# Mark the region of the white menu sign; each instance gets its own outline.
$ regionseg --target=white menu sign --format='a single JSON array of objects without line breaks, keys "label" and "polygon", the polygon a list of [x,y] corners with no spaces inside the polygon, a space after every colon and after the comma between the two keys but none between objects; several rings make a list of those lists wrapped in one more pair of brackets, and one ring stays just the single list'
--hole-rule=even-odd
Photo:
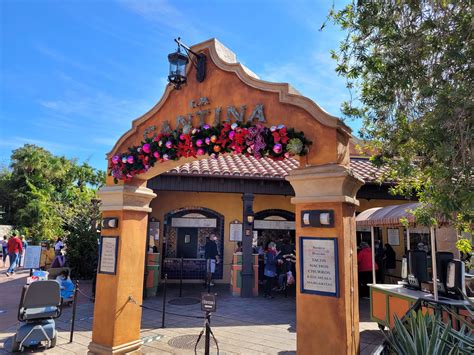
[{"label": "white menu sign", "polygon": [[25,251],[24,265],[22,266],[26,269],[36,269],[40,268],[40,264],[41,252],[42,249],[41,246],[28,246]]},{"label": "white menu sign", "polygon": [[302,255],[302,293],[312,293],[325,295],[338,296],[337,241],[335,238],[321,238],[301,237],[301,247],[300,251]]},{"label": "white menu sign", "polygon": [[243,227],[242,223],[231,223],[230,226],[230,241],[242,241],[242,231]]},{"label": "white menu sign", "polygon": [[118,237],[107,237],[103,236],[101,239],[101,249],[100,260],[99,273],[112,274],[116,274],[117,253],[118,241]]}]

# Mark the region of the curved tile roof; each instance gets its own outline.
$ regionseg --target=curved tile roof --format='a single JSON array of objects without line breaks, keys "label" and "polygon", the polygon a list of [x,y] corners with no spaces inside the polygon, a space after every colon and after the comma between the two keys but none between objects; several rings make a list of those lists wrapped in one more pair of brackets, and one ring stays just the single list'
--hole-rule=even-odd
[{"label": "curved tile roof", "polygon": [[[289,158],[281,161],[277,161],[267,158],[257,159],[251,156],[247,157],[242,155],[236,155],[228,154],[219,157],[193,161],[173,169],[167,172],[169,174],[185,176],[189,175],[225,177],[261,178],[283,180],[290,172],[290,171],[299,167],[299,161],[293,158]],[[368,159],[358,158],[351,158],[350,167],[357,173],[367,182],[374,182],[379,178],[384,170],[375,167]]]}]

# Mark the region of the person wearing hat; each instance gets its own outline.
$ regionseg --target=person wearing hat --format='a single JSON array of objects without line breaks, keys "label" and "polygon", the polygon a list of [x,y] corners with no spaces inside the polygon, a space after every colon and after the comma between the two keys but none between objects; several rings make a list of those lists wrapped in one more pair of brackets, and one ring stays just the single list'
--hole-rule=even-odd
[{"label": "person wearing hat", "polygon": [[372,260],[372,251],[370,247],[366,242],[362,241],[360,244],[360,250],[357,256],[358,265],[359,283],[359,293],[360,297],[369,297],[369,289],[368,284],[372,282],[372,271],[375,266],[375,270],[379,269],[378,268],[377,264],[373,265]]},{"label": "person wearing hat", "polygon": [[15,230],[14,230],[9,240],[8,241],[8,246],[7,244],[8,249],[10,265],[6,273],[7,278],[8,277],[14,273],[15,268],[17,265],[17,259],[19,256],[19,254],[23,252],[23,245],[19,237],[18,238],[19,233]]}]

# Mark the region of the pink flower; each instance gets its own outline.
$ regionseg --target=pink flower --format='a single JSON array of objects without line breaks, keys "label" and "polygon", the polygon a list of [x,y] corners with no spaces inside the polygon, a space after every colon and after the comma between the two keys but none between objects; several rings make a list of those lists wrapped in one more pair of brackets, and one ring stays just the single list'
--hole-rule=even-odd
[{"label": "pink flower", "polygon": [[209,137],[208,137],[206,139],[205,137],[205,142],[208,146],[209,145],[211,141]]},{"label": "pink flower", "polygon": [[277,144],[274,145],[273,150],[276,154],[280,154],[282,151],[282,145],[277,143]]},{"label": "pink flower", "polygon": [[196,146],[201,147],[203,145],[203,141],[200,139],[199,138],[196,142]]},{"label": "pink flower", "polygon": [[153,154],[154,157],[158,159],[159,158],[159,154],[156,150]]},{"label": "pink flower", "polygon": [[164,154],[162,158],[164,159],[162,160],[169,160],[169,158],[168,154]]},{"label": "pink flower", "polygon": [[171,141],[167,141],[166,144],[166,148],[171,149],[173,144],[172,143]]},{"label": "pink flower", "polygon": [[185,140],[185,135],[183,134],[181,134],[179,138],[181,139],[179,140]]},{"label": "pink flower", "polygon": [[133,164],[134,162],[134,157],[130,155],[129,157],[128,155],[127,161],[129,164]]},{"label": "pink flower", "polygon": [[199,155],[204,155],[204,153],[205,153],[203,149],[200,148],[196,150],[198,156]]},{"label": "pink flower", "polygon": [[118,163],[120,159],[121,158],[117,155],[115,155],[114,157],[113,155],[112,162],[114,164],[118,164]]},{"label": "pink flower", "polygon": [[289,152],[285,152],[284,156],[286,157],[284,158],[289,158],[291,156]]},{"label": "pink flower", "polygon": [[150,154],[150,144],[144,144],[142,148],[143,152],[148,154],[149,152]]},{"label": "pink flower", "polygon": [[235,135],[235,131],[231,131],[229,134],[229,139],[232,140],[234,139]]}]

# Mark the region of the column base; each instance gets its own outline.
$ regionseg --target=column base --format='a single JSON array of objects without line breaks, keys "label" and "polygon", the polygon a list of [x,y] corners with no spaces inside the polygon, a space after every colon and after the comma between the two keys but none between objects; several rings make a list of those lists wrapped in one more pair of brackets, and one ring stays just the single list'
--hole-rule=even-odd
[{"label": "column base", "polygon": [[142,343],[140,339],[135,341],[131,342],[113,347],[106,346],[92,342],[88,345],[89,350],[88,353],[89,355],[94,354],[133,354],[133,355],[137,354],[141,354],[141,349]]}]

